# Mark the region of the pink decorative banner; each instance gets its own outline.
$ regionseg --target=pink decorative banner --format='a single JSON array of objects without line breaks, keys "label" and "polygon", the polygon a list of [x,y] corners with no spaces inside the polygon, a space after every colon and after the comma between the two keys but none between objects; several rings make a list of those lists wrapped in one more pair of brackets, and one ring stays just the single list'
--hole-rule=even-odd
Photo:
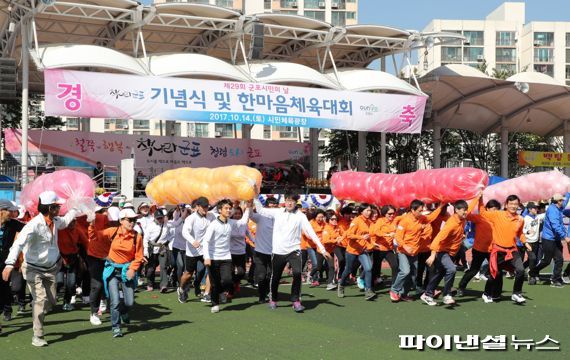
[{"label": "pink decorative banner", "polygon": [[[151,167],[167,169],[182,167],[205,167],[212,168],[222,166],[256,163],[265,164],[289,160],[298,161],[310,154],[310,144],[284,141],[267,141],[261,140],[198,138],[111,134],[73,131],[44,131],[40,144],[41,130],[29,130],[29,154],[49,153],[78,161],[93,166],[98,160],[107,166],[119,166],[121,159],[130,158],[134,152],[137,167]],[[21,154],[21,130],[5,129],[5,149],[12,154]]]},{"label": "pink decorative banner", "polygon": [[45,71],[45,115],[98,118],[141,119],[154,119],[227,123],[255,124],[364,131],[400,133],[420,133],[427,97],[423,96],[344,91],[268,84],[127,75],[54,69]]}]

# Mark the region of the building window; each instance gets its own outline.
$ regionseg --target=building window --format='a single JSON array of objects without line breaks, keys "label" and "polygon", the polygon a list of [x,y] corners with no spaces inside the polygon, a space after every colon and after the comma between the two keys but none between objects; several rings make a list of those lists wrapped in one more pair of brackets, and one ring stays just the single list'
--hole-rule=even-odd
[{"label": "building window", "polygon": [[221,7],[232,8],[233,8],[234,4],[234,1],[232,0],[216,0],[216,5]]},{"label": "building window", "polygon": [[304,14],[304,16],[315,19],[323,21],[325,21],[325,12],[323,11],[305,11]]},{"label": "building window", "polygon": [[149,135],[149,131],[139,130],[133,130],[133,135]]},{"label": "building window", "polygon": [[133,129],[149,129],[149,120],[133,120]]},{"label": "building window", "polygon": [[351,20],[355,20],[356,18],[356,12],[346,12],[346,19],[349,20],[349,19]]},{"label": "building window", "polygon": [[275,11],[275,13],[285,14],[290,15],[296,15],[299,13],[295,10],[282,10],[278,11]]},{"label": "building window", "polygon": [[537,63],[552,63],[554,59],[553,60],[554,49],[550,48],[535,48],[534,51],[534,62]]},{"label": "building window", "polygon": [[570,65],[566,65],[565,69],[566,79],[569,80],[570,78]]},{"label": "building window", "polygon": [[497,64],[496,69],[499,72],[506,72],[510,74],[512,74],[516,73],[516,65],[514,64]]},{"label": "building window", "polygon": [[315,9],[324,8],[324,6],[321,6],[326,2],[322,0],[305,0],[304,4],[304,8],[307,9]]},{"label": "building window", "polygon": [[188,136],[193,137],[209,137],[209,124],[207,123],[190,123],[188,127]]},{"label": "building window", "polygon": [[501,32],[497,32],[496,35],[496,46],[514,46],[516,41],[515,38],[515,32],[507,32],[503,31]]},{"label": "building window", "polygon": [[274,130],[279,131],[280,138],[288,138],[288,139],[296,137],[297,133],[294,127],[288,126],[276,126]]},{"label": "building window", "polygon": [[332,0],[331,3],[331,8],[334,9],[346,9],[346,1],[344,0]]},{"label": "building window", "polygon": [[550,32],[535,32],[534,35],[534,46],[542,46],[553,47],[554,45],[554,33]]},{"label": "building window", "polygon": [[463,34],[466,38],[468,42],[464,45],[477,46],[483,46],[484,44],[484,32],[482,31],[464,31]]},{"label": "building window", "polygon": [[516,62],[516,49],[514,48],[497,48],[496,51],[496,62]]},{"label": "building window", "polygon": [[[446,41],[446,45],[456,45],[460,46],[463,44],[462,40],[449,40],[451,41]],[[455,30],[442,30],[442,32],[448,33],[457,34],[461,35],[461,31]]]},{"label": "building window", "polygon": [[463,49],[463,57],[464,61],[469,62],[483,61],[484,58],[483,53],[483,48],[481,47],[467,47]]},{"label": "building window", "polygon": [[540,64],[535,64],[534,67],[534,71],[548,75],[552,77],[554,76],[554,65]]},{"label": "building window", "polygon": [[570,47],[570,33],[566,33],[566,47]]},{"label": "building window", "polygon": [[266,139],[271,139],[271,126],[265,125],[263,127],[263,138]]},{"label": "building window", "polygon": [[441,56],[442,62],[462,62],[461,49],[460,47],[441,47]]},{"label": "building window", "polygon": [[281,8],[296,8],[298,3],[297,1],[293,0],[281,0],[280,3]]},{"label": "building window", "polygon": [[272,0],[264,0],[264,9],[267,10],[271,10],[272,8]]},{"label": "building window", "polygon": [[234,125],[232,124],[215,124],[215,136],[218,137],[229,138],[233,138],[234,136]]},{"label": "building window", "polygon": [[67,130],[79,130],[80,119],[78,118],[67,118],[66,120],[66,124]]},{"label": "building window", "polygon": [[331,18],[331,24],[334,26],[345,26],[346,24],[346,13],[342,11],[332,11]]}]

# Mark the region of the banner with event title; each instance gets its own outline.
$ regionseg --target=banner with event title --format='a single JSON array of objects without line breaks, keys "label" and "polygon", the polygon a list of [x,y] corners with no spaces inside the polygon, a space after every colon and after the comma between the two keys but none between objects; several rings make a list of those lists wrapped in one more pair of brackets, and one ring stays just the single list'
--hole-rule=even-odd
[{"label": "banner with event title", "polygon": [[[51,131],[29,130],[29,154],[47,153],[62,157],[65,163],[59,163],[51,165],[82,166],[94,166],[98,160],[107,166],[118,166],[122,159],[129,158],[134,155],[137,167],[167,169],[182,167],[214,167],[253,163],[260,164],[267,164],[289,160],[302,163],[310,154],[310,144],[286,141],[273,141],[238,139],[199,138],[177,137],[166,137],[142,135],[112,134],[72,131]],[[21,153],[21,130],[5,129],[5,150],[14,155]]]},{"label": "banner with event title", "polygon": [[518,161],[519,165],[523,166],[540,167],[570,167],[570,153],[548,152],[520,151],[518,154]]},{"label": "banner with event title", "polygon": [[127,75],[53,69],[45,71],[45,115],[60,116],[132,119],[153,119],[208,122],[254,124],[398,133],[420,133],[427,98],[423,96],[354,92],[268,84]]}]

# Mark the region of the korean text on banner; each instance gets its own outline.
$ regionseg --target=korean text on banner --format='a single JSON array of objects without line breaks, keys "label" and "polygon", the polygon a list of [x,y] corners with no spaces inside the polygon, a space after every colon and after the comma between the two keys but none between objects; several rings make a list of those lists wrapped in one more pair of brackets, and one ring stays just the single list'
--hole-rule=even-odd
[{"label": "korean text on banner", "polygon": [[62,70],[45,70],[45,115],[130,119],[152,119],[287,126],[395,133],[420,133],[426,101],[425,96],[354,92],[267,84],[128,75]]},{"label": "korean text on banner", "polygon": [[546,152],[520,151],[518,154],[518,161],[519,165],[523,166],[540,167],[570,167],[570,153]]}]

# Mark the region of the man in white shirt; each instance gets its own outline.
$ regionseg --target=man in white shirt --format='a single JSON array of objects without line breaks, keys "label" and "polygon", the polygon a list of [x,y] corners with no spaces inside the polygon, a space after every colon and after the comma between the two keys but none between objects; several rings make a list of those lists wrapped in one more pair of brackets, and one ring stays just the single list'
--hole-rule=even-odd
[{"label": "man in white shirt", "polygon": [[274,218],[273,236],[272,263],[272,276],[270,282],[271,293],[269,305],[271,309],[277,309],[278,289],[283,271],[288,262],[293,270],[293,281],[291,289],[291,299],[293,303],[293,308],[295,312],[303,312],[304,308],[301,304],[300,297],[301,285],[302,263],[300,243],[301,243],[301,232],[305,233],[317,246],[319,250],[328,261],[330,258],[330,254],[328,254],[309,222],[307,218],[302,212],[297,210],[296,204],[299,199],[299,195],[290,193],[285,195],[285,209],[265,209],[256,197],[254,197],[254,203],[259,214]]},{"label": "man in white shirt", "polygon": [[232,210],[232,204],[230,200],[222,200],[216,205],[219,216],[209,224],[203,239],[203,253],[205,266],[207,266],[211,282],[211,298],[212,304],[211,313],[218,313],[220,300],[225,303],[225,295],[220,296],[224,291],[229,292],[233,286],[232,267],[231,244],[231,238],[232,228],[239,227],[247,223],[249,219],[249,206],[240,220],[235,220],[230,218]]},{"label": "man in white shirt", "polygon": [[147,224],[143,239],[144,251],[144,256],[148,259],[148,263],[146,269],[147,287],[147,291],[152,291],[154,288],[156,267],[160,265],[160,292],[163,293],[167,292],[168,278],[166,269],[167,267],[168,244],[173,240],[174,234],[174,229],[171,223],[167,223],[166,210],[162,209],[157,209],[154,214],[154,221]]},{"label": "man in white shirt", "polygon": [[188,299],[187,288],[187,283],[195,272],[196,274],[194,284],[194,289],[196,296],[200,296],[200,284],[204,277],[205,271],[202,244],[205,233],[211,221],[215,220],[215,215],[209,211],[209,200],[203,196],[195,200],[196,211],[186,218],[183,226],[182,235],[186,240],[186,248],[185,271],[182,276],[180,284],[177,290],[179,302],[183,303]]},{"label": "man in white shirt", "polygon": [[[527,205],[527,213],[524,218],[523,233],[525,234],[526,242],[531,245],[532,251],[526,251],[528,256],[527,261],[522,265],[529,268],[529,274],[534,273],[537,263],[537,256],[540,250],[540,227],[541,223],[544,219],[546,214],[538,214],[538,206],[533,202],[529,202]],[[539,279],[536,277],[529,275],[529,280],[528,278],[529,285],[535,285]],[[523,251],[521,255],[524,259],[524,254],[525,250],[521,250]]]},{"label": "man in white shirt", "polygon": [[[249,216],[256,224],[255,244],[255,250],[253,258],[254,266],[254,279],[258,287],[259,303],[267,303],[267,297],[270,291],[271,265],[272,244],[273,232],[273,226],[274,222],[273,217],[268,216],[257,213],[253,213]],[[278,207],[278,202],[273,198],[269,198],[266,202],[267,207],[273,209]]]},{"label": "man in white shirt", "polygon": [[183,225],[185,220],[191,213],[191,206],[187,204],[179,205],[173,215],[173,219],[171,223],[175,230],[174,235],[174,239],[172,243],[172,263],[175,269],[174,275],[176,276],[175,283],[179,285],[184,271],[184,265],[186,250],[186,241],[182,235]]},{"label": "man in white shirt", "polygon": [[58,216],[61,205],[66,201],[59,198],[54,191],[45,191],[40,194],[38,209],[39,214],[26,224],[11,247],[9,254],[5,262],[6,266],[2,273],[3,280],[7,282],[19,256],[23,251],[24,262],[21,269],[33,299],[32,304],[33,332],[32,345],[39,347],[46,346],[48,342],[43,338],[44,334],[43,327],[45,315],[56,304],[57,298],[55,277],[61,265],[62,260],[58,247],[58,231],[67,227],[80,212],[75,209],[70,209],[66,215],[62,217]]}]

